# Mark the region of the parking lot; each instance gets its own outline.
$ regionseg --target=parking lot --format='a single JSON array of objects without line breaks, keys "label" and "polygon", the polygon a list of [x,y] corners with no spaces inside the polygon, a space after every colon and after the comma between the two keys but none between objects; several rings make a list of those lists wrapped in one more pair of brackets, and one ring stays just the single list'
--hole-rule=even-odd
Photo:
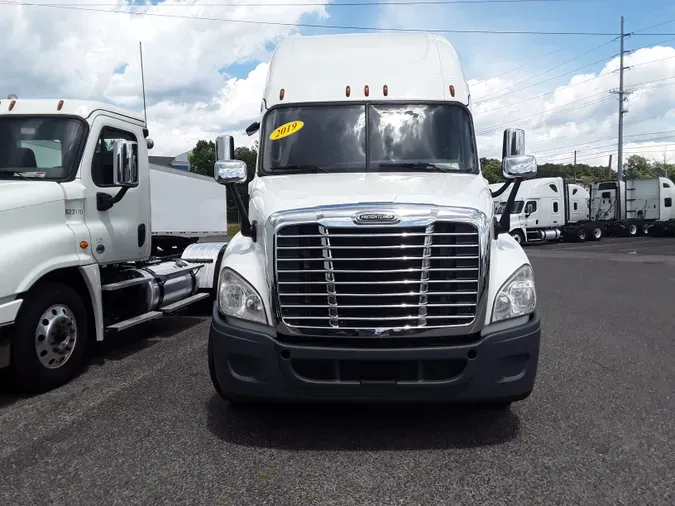
[{"label": "parking lot", "polygon": [[97,349],[87,369],[78,379],[55,391],[31,398],[0,395],[0,452],[0,504],[123,504],[294,505],[587,504],[673,504],[675,500],[675,295],[675,239],[604,239],[597,243],[565,243],[526,248],[535,268],[543,325],[543,341],[538,381],[531,397],[500,414],[483,410],[429,407],[296,407],[234,408],[219,399],[212,388],[205,360],[209,306],[182,316],[151,323]]}]

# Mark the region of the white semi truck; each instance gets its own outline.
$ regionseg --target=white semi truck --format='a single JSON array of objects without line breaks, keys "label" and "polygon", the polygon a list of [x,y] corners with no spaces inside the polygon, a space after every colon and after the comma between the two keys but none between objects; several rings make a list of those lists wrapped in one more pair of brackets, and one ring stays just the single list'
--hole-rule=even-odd
[{"label": "white semi truck", "polygon": [[[244,162],[232,160],[233,140],[228,135],[217,138],[216,178],[232,190],[242,217],[241,232],[232,239],[223,258],[208,345],[208,361],[214,388],[225,400],[254,399],[348,401],[469,401],[501,406],[526,398],[534,388],[541,332],[533,269],[523,249],[509,234],[509,213],[495,221],[491,192],[480,170],[467,82],[453,46],[442,37],[422,34],[355,34],[286,38],[273,53],[261,105],[261,119],[246,130],[260,137],[256,175],[248,184],[250,198],[247,210],[237,196],[234,184],[248,181]],[[536,159],[524,154],[524,131],[507,129],[504,136],[503,175],[514,184],[513,198],[521,180],[536,175]]]},{"label": "white semi truck", "polygon": [[[603,227],[597,223],[589,220],[589,192],[581,185],[567,182],[561,177],[544,177],[527,180],[521,184],[513,207],[510,221],[511,227],[510,233],[518,243],[538,243],[563,239],[572,241],[601,240],[603,233]],[[495,213],[500,217],[512,190],[508,188],[495,198]],[[494,183],[490,185],[491,190],[497,193],[502,183]]]},{"label": "white semi truck", "polygon": [[662,177],[641,179],[629,179],[620,183],[614,180],[593,182],[590,186],[590,219],[602,225],[608,235],[633,237],[637,235],[650,235],[659,236],[675,234],[675,184],[670,179]]},{"label": "white semi truck", "polygon": [[101,341],[108,335],[176,311],[212,295],[226,241],[198,242],[202,238],[227,234],[226,190],[209,178],[160,167],[149,168],[148,149],[152,147],[143,118],[134,113],[102,103],[73,100],[32,100],[12,98],[0,101],[0,252],[0,366],[19,389],[37,392],[53,388],[71,379],[83,365],[85,348],[91,340]]}]

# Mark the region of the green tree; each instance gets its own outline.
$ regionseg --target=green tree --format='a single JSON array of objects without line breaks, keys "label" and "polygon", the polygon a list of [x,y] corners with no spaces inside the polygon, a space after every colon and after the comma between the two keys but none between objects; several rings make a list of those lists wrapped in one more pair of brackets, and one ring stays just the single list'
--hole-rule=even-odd
[{"label": "green tree", "polygon": [[192,172],[213,177],[214,173],[215,155],[215,143],[211,141],[200,140],[188,155],[188,159],[190,163],[190,172]]},{"label": "green tree", "polygon": [[631,155],[625,162],[623,168],[623,179],[646,179],[655,177],[655,172],[651,162],[644,157],[639,155]]},{"label": "green tree", "polygon": [[480,161],[481,168],[483,175],[491,184],[500,182],[504,181],[504,180],[501,174],[502,165],[501,161],[494,159],[485,158],[481,158]]}]

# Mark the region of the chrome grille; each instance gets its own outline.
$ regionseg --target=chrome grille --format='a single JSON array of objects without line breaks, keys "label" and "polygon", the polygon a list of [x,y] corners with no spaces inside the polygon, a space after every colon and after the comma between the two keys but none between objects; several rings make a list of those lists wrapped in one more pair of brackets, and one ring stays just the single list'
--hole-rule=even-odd
[{"label": "chrome grille", "polygon": [[475,319],[479,293],[480,255],[478,231],[472,223],[438,221],[425,226],[378,226],[338,227],[309,224],[286,225],[277,231],[275,253],[277,292],[282,321],[289,327],[309,329],[376,329],[458,327],[472,324]]}]

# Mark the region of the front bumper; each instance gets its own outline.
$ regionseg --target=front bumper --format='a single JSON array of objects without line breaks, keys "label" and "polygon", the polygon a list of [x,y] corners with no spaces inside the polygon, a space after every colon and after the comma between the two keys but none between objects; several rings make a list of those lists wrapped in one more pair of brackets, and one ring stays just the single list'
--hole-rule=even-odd
[{"label": "front bumper", "polygon": [[521,326],[484,335],[474,342],[441,346],[373,348],[323,346],[318,337],[316,345],[287,344],[280,341],[271,329],[238,326],[224,321],[215,304],[209,339],[209,363],[215,387],[224,397],[294,401],[310,400],[321,401],[447,401],[472,402],[510,401],[524,399],[533,391],[539,356],[541,327],[538,310]]}]

